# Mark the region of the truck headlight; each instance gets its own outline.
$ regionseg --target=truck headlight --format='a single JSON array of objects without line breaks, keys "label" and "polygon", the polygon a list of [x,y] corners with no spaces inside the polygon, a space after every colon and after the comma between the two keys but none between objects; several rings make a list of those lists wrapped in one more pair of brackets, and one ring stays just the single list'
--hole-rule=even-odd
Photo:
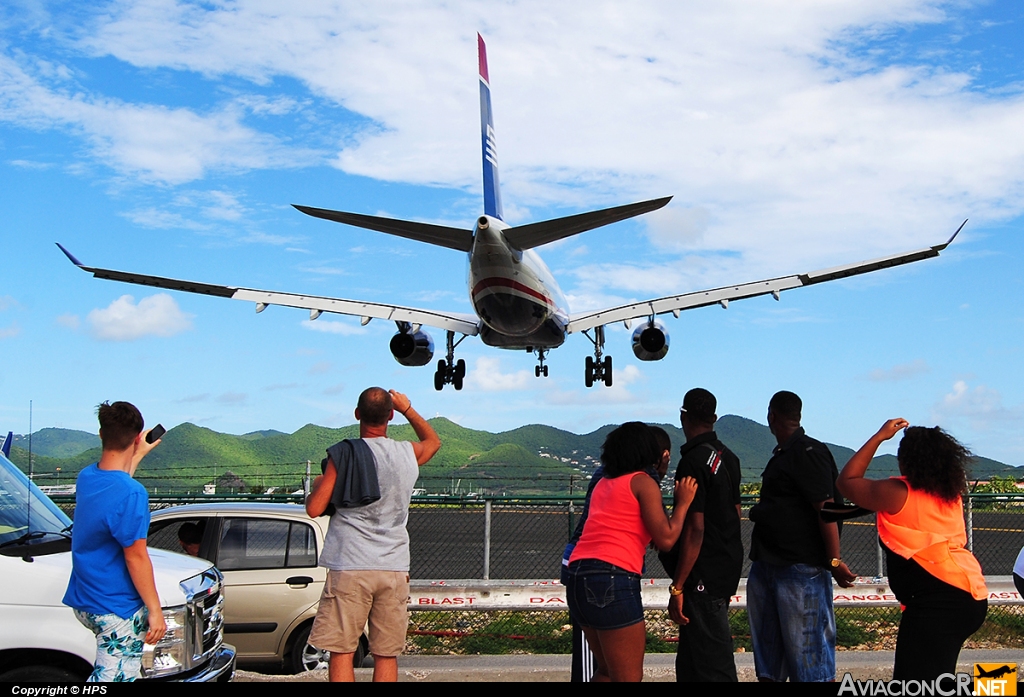
[{"label": "truck headlight", "polygon": [[144,644],[142,660],[142,673],[145,678],[159,677],[173,674],[186,670],[189,664],[188,643],[188,609],[186,604],[163,609],[163,614],[167,629],[165,635],[154,645]]}]

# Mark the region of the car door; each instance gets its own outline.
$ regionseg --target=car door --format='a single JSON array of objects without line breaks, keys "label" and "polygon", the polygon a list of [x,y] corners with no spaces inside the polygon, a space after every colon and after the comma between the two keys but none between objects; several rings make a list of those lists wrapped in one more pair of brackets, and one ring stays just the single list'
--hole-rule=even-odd
[{"label": "car door", "polygon": [[318,551],[316,535],[311,521],[245,515],[222,518],[217,544],[215,563],[225,577],[225,635],[242,656],[274,658],[280,655],[286,632],[296,619],[318,602],[326,576],[326,570],[317,566]]}]

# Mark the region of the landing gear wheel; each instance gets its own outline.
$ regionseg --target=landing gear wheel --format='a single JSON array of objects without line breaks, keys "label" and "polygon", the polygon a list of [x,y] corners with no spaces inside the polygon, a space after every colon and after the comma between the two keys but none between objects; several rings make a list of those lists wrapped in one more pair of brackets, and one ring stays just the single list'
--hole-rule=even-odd
[{"label": "landing gear wheel", "polygon": [[548,366],[543,366],[542,373],[545,378],[548,377],[549,373],[548,370]]},{"label": "landing gear wheel", "polygon": [[588,389],[593,386],[594,376],[594,361],[591,356],[587,356],[585,362],[585,385]]},{"label": "landing gear wheel", "polygon": [[463,378],[460,374],[456,373],[452,379],[453,386],[456,391],[460,391],[463,387]]},{"label": "landing gear wheel", "polygon": [[538,364],[538,366],[535,366],[535,377],[540,377],[541,375],[541,368]]},{"label": "landing gear wheel", "polygon": [[[460,359],[456,362],[455,369],[455,374],[461,379],[465,377],[466,373],[466,365],[464,359]],[[455,389],[460,389],[459,387]]]},{"label": "landing gear wheel", "polygon": [[439,368],[437,372],[435,372],[434,377],[434,386],[436,391],[442,391],[445,383],[445,373]]},{"label": "landing gear wheel", "polygon": [[612,357],[609,355],[604,358],[604,382],[607,387],[611,387],[613,378],[612,365]]}]

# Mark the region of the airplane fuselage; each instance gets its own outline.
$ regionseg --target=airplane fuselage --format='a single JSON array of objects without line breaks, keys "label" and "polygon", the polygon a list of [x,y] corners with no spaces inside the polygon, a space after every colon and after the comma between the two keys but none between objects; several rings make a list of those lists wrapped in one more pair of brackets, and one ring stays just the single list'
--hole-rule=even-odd
[{"label": "airplane fuselage", "polygon": [[565,341],[568,310],[564,296],[549,269],[533,250],[520,251],[511,247],[501,231],[509,227],[499,219],[484,214],[478,219],[469,256],[468,281],[470,300],[482,323],[480,337],[487,345],[510,349],[539,348],[555,348]]}]

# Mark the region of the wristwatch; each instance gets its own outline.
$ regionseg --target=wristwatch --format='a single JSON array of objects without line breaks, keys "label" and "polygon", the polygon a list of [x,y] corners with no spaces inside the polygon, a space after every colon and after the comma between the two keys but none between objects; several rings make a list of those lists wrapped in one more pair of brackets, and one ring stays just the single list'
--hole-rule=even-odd
[{"label": "wristwatch", "polygon": [[833,570],[837,569],[842,563],[842,560],[839,558],[831,558],[828,564],[829,568]]},{"label": "wristwatch", "polygon": [[669,592],[671,596],[679,596],[683,594],[683,590],[680,588],[678,588],[674,585],[669,585]]}]

